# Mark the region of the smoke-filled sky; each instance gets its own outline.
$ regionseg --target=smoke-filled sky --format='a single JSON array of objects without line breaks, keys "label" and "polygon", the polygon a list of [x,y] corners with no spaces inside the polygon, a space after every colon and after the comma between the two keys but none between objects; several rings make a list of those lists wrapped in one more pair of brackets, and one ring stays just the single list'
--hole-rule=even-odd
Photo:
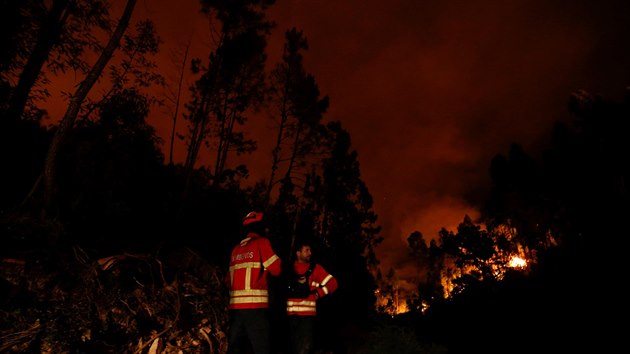
[{"label": "smoke-filled sky", "polygon": [[[512,142],[518,142],[532,153],[550,138],[549,133],[554,120],[568,120],[567,101],[573,90],[582,89],[619,100],[630,80],[630,2],[607,0],[483,0],[479,1],[447,0],[277,0],[267,16],[278,24],[269,44],[269,60],[280,58],[284,31],[294,26],[304,32],[311,48],[304,54],[306,69],[314,75],[322,94],[329,96],[331,105],[324,120],[339,120],[350,133],[359,157],[362,176],[375,200],[375,207],[385,240],[377,250],[384,272],[393,266],[401,279],[411,280],[417,271],[408,259],[406,237],[415,230],[421,231],[427,240],[434,238],[441,227],[454,230],[467,214],[474,218],[479,215],[476,203],[486,195],[490,182],[488,172],[491,157],[506,152]],[[199,13],[198,1],[145,0],[139,3],[134,19],[149,17],[155,20],[163,40],[161,72],[174,71],[177,64],[167,58],[173,49],[181,50],[190,39],[194,56],[206,59],[208,52],[208,23]],[[167,142],[170,122],[165,119],[154,123]],[[270,146],[259,140],[259,158],[269,158]],[[183,158],[184,145],[174,147],[177,155]]]}]

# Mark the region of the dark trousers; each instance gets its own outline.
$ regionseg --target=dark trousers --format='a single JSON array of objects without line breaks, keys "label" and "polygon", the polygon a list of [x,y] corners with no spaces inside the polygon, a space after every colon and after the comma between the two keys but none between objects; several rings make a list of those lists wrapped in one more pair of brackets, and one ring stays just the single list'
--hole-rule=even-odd
[{"label": "dark trousers", "polygon": [[268,309],[243,309],[241,310],[230,310],[229,319],[228,350],[227,354],[244,354],[253,351],[254,354],[271,354],[270,343],[270,327],[268,315]]},{"label": "dark trousers", "polygon": [[314,344],[315,316],[303,316],[291,315],[288,316],[289,332],[290,346],[291,354],[310,354],[314,353]]}]

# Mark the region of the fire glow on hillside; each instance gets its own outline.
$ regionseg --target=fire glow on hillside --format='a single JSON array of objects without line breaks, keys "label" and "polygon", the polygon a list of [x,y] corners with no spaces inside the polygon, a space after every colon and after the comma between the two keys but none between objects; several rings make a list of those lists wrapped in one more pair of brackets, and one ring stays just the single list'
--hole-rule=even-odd
[{"label": "fire glow on hillside", "polygon": [[[464,277],[472,277],[483,282],[483,273],[480,268],[487,267],[490,271],[490,277],[496,280],[501,281],[509,270],[527,271],[529,265],[536,261],[536,252],[527,248],[515,241],[515,229],[502,225],[493,229],[490,233],[495,236],[500,235],[512,243],[512,251],[507,251],[494,244],[494,254],[491,258],[479,263],[479,266],[466,265],[461,267],[456,266],[456,260],[453,256],[446,254],[440,260],[441,264],[437,265],[439,269],[439,283],[441,287],[441,296],[446,299],[464,291],[464,286],[460,280]],[[376,298],[376,306],[378,311],[392,316],[408,312],[414,309],[423,312],[430,306],[429,302],[419,296],[419,290],[411,291],[402,286],[402,282],[393,275],[389,275],[387,281],[383,282],[375,292]],[[555,239],[551,234],[547,234],[547,247],[552,247],[556,245]]]}]

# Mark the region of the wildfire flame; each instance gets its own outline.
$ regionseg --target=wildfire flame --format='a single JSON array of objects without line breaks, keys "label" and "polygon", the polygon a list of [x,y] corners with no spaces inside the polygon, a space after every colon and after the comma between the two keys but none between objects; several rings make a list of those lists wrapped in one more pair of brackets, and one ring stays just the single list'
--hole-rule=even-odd
[{"label": "wildfire flame", "polygon": [[[399,287],[397,279],[390,279],[390,283],[382,285],[386,287],[375,291],[376,299],[376,304],[379,311],[393,316],[399,314],[405,313],[410,311],[409,304],[412,297],[417,294],[407,292]],[[513,269],[526,271],[530,262],[535,262],[535,251],[531,251],[517,243],[517,248],[515,252],[508,253],[495,247],[496,255],[493,259],[488,260],[488,265],[490,265],[492,270],[492,276],[501,281],[509,269]],[[440,280],[444,293],[444,298],[448,298],[453,295],[455,284],[455,280],[467,274],[476,274],[479,270],[471,266],[462,268],[455,267],[453,259],[446,258],[440,276]],[[516,233],[515,229],[506,225],[501,225],[492,231],[507,237],[508,240],[513,239]],[[414,305],[423,313],[430,305],[423,301],[418,305]],[[555,245],[555,238],[548,232],[548,245],[552,246]]]},{"label": "wildfire flame", "polygon": [[525,268],[527,265],[527,261],[524,259],[520,257],[516,256],[515,255],[507,265],[513,268]]}]

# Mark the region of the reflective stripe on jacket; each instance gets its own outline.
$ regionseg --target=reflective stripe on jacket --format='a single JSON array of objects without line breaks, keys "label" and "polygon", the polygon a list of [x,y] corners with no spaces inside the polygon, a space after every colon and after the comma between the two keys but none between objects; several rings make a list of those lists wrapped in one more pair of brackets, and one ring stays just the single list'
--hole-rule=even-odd
[{"label": "reflective stripe on jacket", "polygon": [[280,275],[281,267],[281,260],[274,252],[268,239],[251,232],[239,244],[235,246],[232,252],[226,281],[229,289],[229,309],[243,309],[268,308],[268,278],[269,274],[276,276]]}]

